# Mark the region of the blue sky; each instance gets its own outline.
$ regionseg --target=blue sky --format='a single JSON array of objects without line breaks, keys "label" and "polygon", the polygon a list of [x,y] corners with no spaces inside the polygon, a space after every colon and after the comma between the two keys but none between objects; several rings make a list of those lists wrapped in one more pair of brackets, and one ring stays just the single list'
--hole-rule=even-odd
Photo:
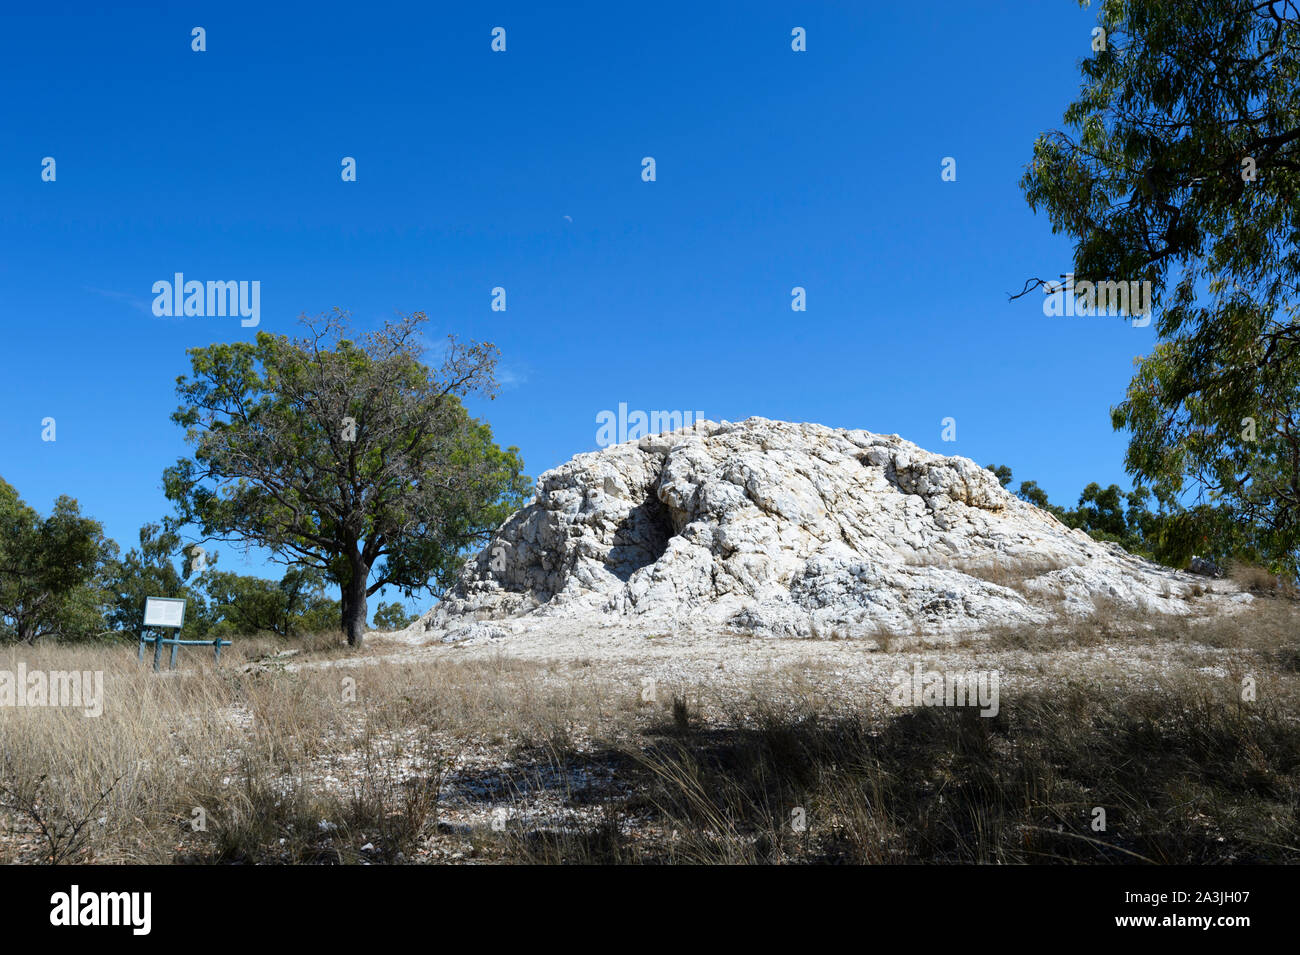
[{"label": "blue sky", "polygon": [[[1069,505],[1088,481],[1129,483],[1108,414],[1155,334],[1119,318],[1045,318],[1040,294],[1009,303],[1026,278],[1067,272],[1071,246],[1028,208],[1017,185],[1037,133],[1056,126],[1077,88],[1096,15],[1067,0],[969,4],[946,0],[933,4],[818,3],[389,5],[184,4],[154,10],[90,7],[70,16],[9,14],[0,38],[0,69],[7,95],[0,131],[0,294],[5,362],[0,384],[0,474],[41,511],[66,492],[126,547],[142,524],[168,512],[159,476],[187,447],[169,418],[189,347],[251,338],[258,330],[295,333],[297,315],[344,307],[364,329],[400,311],[428,311],[431,340],[451,331],[499,345],[505,388],[495,402],[471,405],[491,422],[500,443],[518,445],[531,476],[595,447],[596,415],[608,408],[699,410],[711,418],[767,417],[897,433],[932,450],[1008,465]],[[261,325],[244,329],[236,317],[155,318],[151,285],[180,271],[192,279],[261,281]],[[223,568],[279,575],[258,556],[223,547]],[[791,287],[807,288],[807,312],[791,312]],[[341,181],[342,157],[356,157],[357,182]],[[641,157],[655,157],[657,181],[641,181]],[[489,49],[494,26],[506,28],[506,53]],[[807,29],[807,52],[791,51],[793,27]],[[192,27],[206,29],[207,52],[191,51]],[[957,441],[941,442],[942,418],[956,418]],[[507,311],[490,310],[494,286],[507,289]],[[957,181],[941,181],[942,158],[956,158]],[[56,418],[57,441],[42,442],[42,418]],[[40,179],[45,156],[56,159],[57,181]]]}]

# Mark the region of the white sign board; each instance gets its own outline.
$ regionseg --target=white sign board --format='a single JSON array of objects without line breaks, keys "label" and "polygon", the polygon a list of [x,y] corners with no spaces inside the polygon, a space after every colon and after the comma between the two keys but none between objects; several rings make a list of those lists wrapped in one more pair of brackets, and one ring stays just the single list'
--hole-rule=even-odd
[{"label": "white sign board", "polygon": [[147,597],[144,615],[144,626],[149,627],[182,628],[184,618],[186,601],[182,599]]}]

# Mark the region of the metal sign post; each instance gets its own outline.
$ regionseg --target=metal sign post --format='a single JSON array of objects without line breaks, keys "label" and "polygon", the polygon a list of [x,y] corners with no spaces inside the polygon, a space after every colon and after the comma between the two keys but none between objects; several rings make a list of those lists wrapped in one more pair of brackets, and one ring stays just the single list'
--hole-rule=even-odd
[{"label": "metal sign post", "polygon": [[[165,643],[171,647],[169,667],[175,669],[179,645],[210,646],[214,648],[215,657],[218,663],[222,646],[231,646],[231,641],[225,641],[218,638],[214,640],[179,640],[179,631],[184,621],[186,603],[185,599],[147,597],[142,628],[139,639],[138,659],[143,660],[144,645],[151,639],[144,632],[151,628],[158,631],[152,639],[154,646],[153,670],[159,671],[162,647]],[[161,629],[174,629],[178,634],[166,640]]]}]

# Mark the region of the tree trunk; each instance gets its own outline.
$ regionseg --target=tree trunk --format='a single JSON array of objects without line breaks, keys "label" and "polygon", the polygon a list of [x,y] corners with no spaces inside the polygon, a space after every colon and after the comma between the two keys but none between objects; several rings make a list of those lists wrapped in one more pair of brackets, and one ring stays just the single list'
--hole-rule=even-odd
[{"label": "tree trunk", "polygon": [[360,647],[367,627],[367,593],[368,569],[358,557],[354,557],[351,562],[351,577],[341,589],[342,601],[342,623],[350,647]]}]

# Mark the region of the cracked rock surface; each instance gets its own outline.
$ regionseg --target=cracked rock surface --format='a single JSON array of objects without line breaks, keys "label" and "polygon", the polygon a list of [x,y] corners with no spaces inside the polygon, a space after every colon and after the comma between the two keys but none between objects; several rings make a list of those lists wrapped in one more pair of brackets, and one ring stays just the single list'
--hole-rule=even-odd
[{"label": "cracked rock surface", "polygon": [[448,640],[506,635],[534,625],[569,623],[596,626],[626,624],[667,629],[729,629],[762,635],[877,639],[882,634],[967,632],[1002,625],[1046,623],[1063,615],[1093,613],[1120,606],[1170,614],[1189,614],[1188,593],[1202,581],[1132,556],[1114,545],[1100,543],[1004,490],[992,473],[966,458],[933,454],[895,435],[751,418],[739,423],[708,423],[583,454],[541,476],[534,501],[511,516],[467,567],[444,600],[407,631],[412,638]]}]

